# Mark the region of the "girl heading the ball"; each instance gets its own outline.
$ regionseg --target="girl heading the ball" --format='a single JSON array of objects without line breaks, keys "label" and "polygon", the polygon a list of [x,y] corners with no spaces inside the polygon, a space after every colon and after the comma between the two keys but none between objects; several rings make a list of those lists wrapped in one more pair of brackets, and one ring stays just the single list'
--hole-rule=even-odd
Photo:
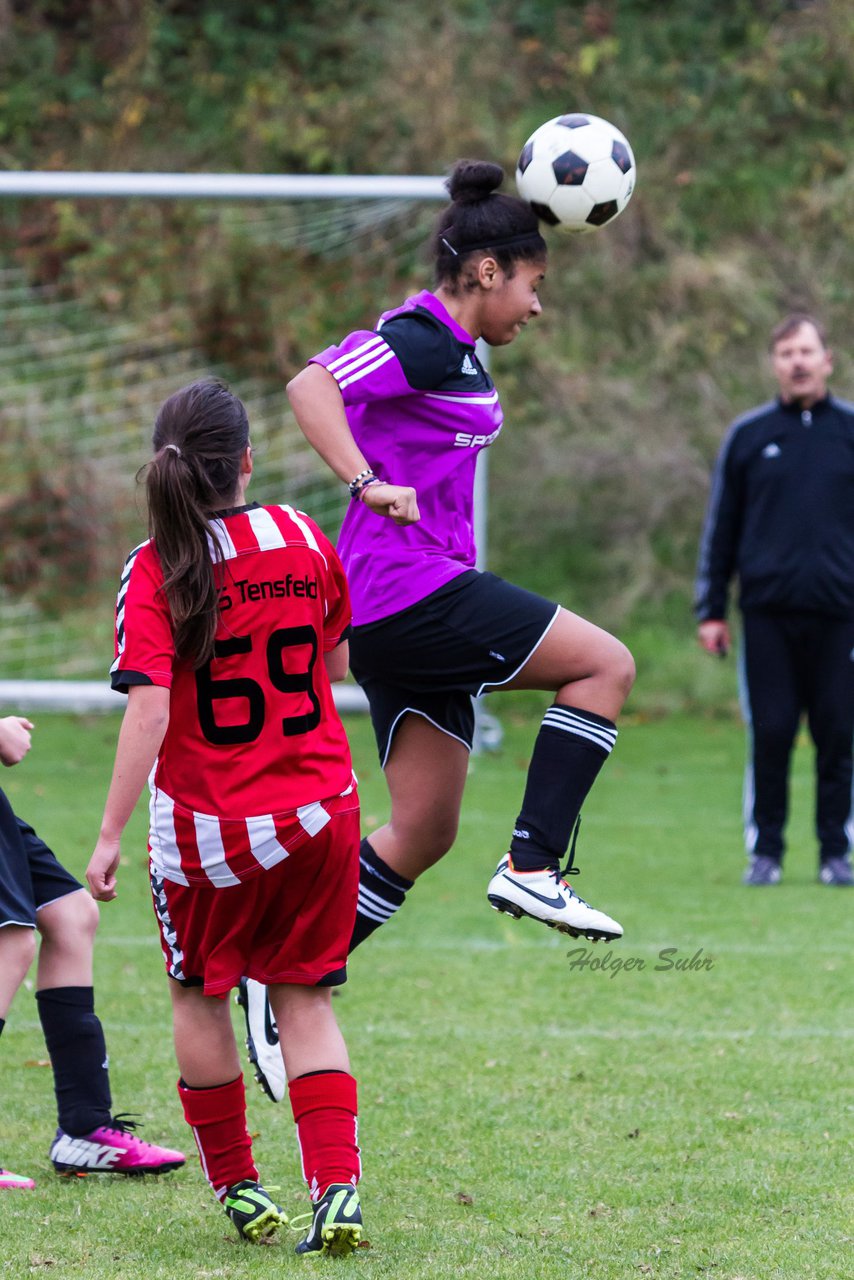
[{"label": "girl heading the ball", "polygon": [[498,191],[504,172],[494,163],[458,161],[447,184],[452,201],[439,216],[432,240],[436,284],[384,313],[373,330],[358,331],[315,356],[287,387],[299,428],[352,494],[338,544],[353,598],[352,671],[367,695],[391,802],[390,820],[362,841],[359,905],[352,947],[395,914],[415,879],[450,849],[456,835],[474,728],[472,698],[507,688],[554,692],[535,741],[520,809],[486,891],[491,906],[515,917],[528,916],[577,937],[611,940],[622,935],[620,924],[579,897],[566,880],[573,863],[560,870],[585,798],[617,740],[615,721],[634,680],[634,663],[623,643],[567,609],[475,568],[473,500],[476,456],[499,439],[503,417],[498,394],[475,349],[478,338],[493,346],[509,345],[542,310],[537,291],[546,273],[547,249],[530,204]]}]

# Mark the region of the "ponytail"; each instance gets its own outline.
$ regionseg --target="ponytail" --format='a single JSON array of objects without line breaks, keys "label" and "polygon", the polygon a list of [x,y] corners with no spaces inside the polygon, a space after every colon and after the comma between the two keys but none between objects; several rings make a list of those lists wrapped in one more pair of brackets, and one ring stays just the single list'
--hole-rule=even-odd
[{"label": "ponytail", "polygon": [[224,555],[214,518],[216,512],[232,503],[238,487],[242,459],[249,441],[248,419],[242,402],[221,382],[211,379],[190,384],[167,399],[156,416],[153,439],[154,455],[145,471],[150,533],[162,567],[164,592],[170,608],[177,657],[199,667],[211,658],[219,616],[219,588],[222,582]]}]

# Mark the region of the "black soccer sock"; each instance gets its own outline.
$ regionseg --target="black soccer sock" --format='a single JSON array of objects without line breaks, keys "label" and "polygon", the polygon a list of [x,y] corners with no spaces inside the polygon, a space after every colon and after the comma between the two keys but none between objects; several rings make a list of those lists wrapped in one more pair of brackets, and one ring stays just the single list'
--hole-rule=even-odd
[{"label": "black soccer sock", "polygon": [[5,1019],[0,1018],[0,1034],[2,1034],[3,1029],[5,1026]]},{"label": "black soccer sock", "polygon": [[407,891],[412,887],[414,882],[401,876],[386,864],[369,843],[368,838],[363,838],[360,847],[360,875],[356,918],[349,948],[351,952],[396,912],[403,903]]},{"label": "black soccer sock", "polygon": [[529,768],[522,808],[516,822],[510,849],[514,867],[520,871],[559,867],[582,805],[616,740],[617,730],[613,722],[592,712],[555,704],[546,712],[538,734]]},{"label": "black soccer sock", "polygon": [[94,1010],[94,995],[92,987],[65,987],[36,991],[40,1019],[53,1071],[59,1126],[70,1136],[83,1137],[97,1127],[111,1123],[111,1097],[106,1046],[102,1026]]}]

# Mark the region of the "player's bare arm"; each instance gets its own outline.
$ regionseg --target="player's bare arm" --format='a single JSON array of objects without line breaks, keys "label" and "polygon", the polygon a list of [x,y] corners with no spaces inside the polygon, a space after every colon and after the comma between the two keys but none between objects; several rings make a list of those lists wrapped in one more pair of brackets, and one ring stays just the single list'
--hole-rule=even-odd
[{"label": "player's bare arm", "polygon": [[[286,389],[297,423],[307,440],[337,476],[347,484],[371,469],[353,437],[346,416],[343,399],[334,377],[321,365],[309,364],[289,382]],[[398,525],[412,524],[420,519],[415,488],[383,483],[372,483],[361,490],[358,499],[374,513],[391,519]]]},{"label": "player's bare arm", "polygon": [[345,679],[349,668],[349,642],[345,640],[324,655],[324,662],[329,679],[331,683],[339,682]]},{"label": "player's bare arm", "polygon": [[93,897],[101,901],[109,901],[116,897],[116,874],[120,858],[120,847],[122,834],[146,783],[164,738],[169,718],[169,690],[158,686],[136,685],[129,689],[128,702],[118,740],[115,763],[98,840],[86,872],[86,879]]}]

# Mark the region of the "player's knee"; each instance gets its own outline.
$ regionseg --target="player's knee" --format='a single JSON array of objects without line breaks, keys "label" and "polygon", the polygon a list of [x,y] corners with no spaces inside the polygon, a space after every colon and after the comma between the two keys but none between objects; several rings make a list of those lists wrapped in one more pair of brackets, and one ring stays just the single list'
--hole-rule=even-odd
[{"label": "player's knee", "polygon": [[12,929],[15,935],[14,948],[18,965],[25,973],[29,968],[35,957],[37,948],[36,937],[36,930],[31,928]]},{"label": "player's knee", "polygon": [[14,925],[7,925],[0,933],[0,963],[7,972],[13,975],[15,981],[21,981],[33,962],[36,952],[35,929]]},{"label": "player's knee", "polygon": [[99,910],[96,903],[86,889],[69,894],[53,903],[40,914],[39,927],[46,940],[73,946],[76,950],[82,945],[90,945],[94,940],[99,921]]},{"label": "player's knee", "polygon": [[609,664],[612,678],[616,687],[623,699],[627,698],[633,686],[636,675],[636,667],[634,659],[628,648],[620,641],[614,639],[614,645]]},{"label": "player's knee", "polygon": [[77,907],[80,913],[81,929],[94,941],[100,920],[100,912],[97,902],[93,899],[88,891],[76,895],[81,900]]},{"label": "player's knee", "polygon": [[429,845],[429,850],[434,860],[438,860],[450,850],[455,842],[458,831],[458,819],[454,817],[439,822],[430,834]]},{"label": "player's knee", "polygon": [[74,925],[81,935],[94,939],[100,919],[98,906],[87,890],[69,896],[69,907],[73,912]]},{"label": "player's knee", "polygon": [[622,705],[628,696],[634,684],[636,669],[633,657],[628,648],[615,637],[609,635],[596,654],[594,676],[613,693],[615,701]]},{"label": "player's knee", "polygon": [[420,816],[414,820],[392,823],[395,834],[408,856],[416,859],[424,870],[444,856],[452,847],[456,839],[458,827],[458,816],[454,814],[431,813]]}]

